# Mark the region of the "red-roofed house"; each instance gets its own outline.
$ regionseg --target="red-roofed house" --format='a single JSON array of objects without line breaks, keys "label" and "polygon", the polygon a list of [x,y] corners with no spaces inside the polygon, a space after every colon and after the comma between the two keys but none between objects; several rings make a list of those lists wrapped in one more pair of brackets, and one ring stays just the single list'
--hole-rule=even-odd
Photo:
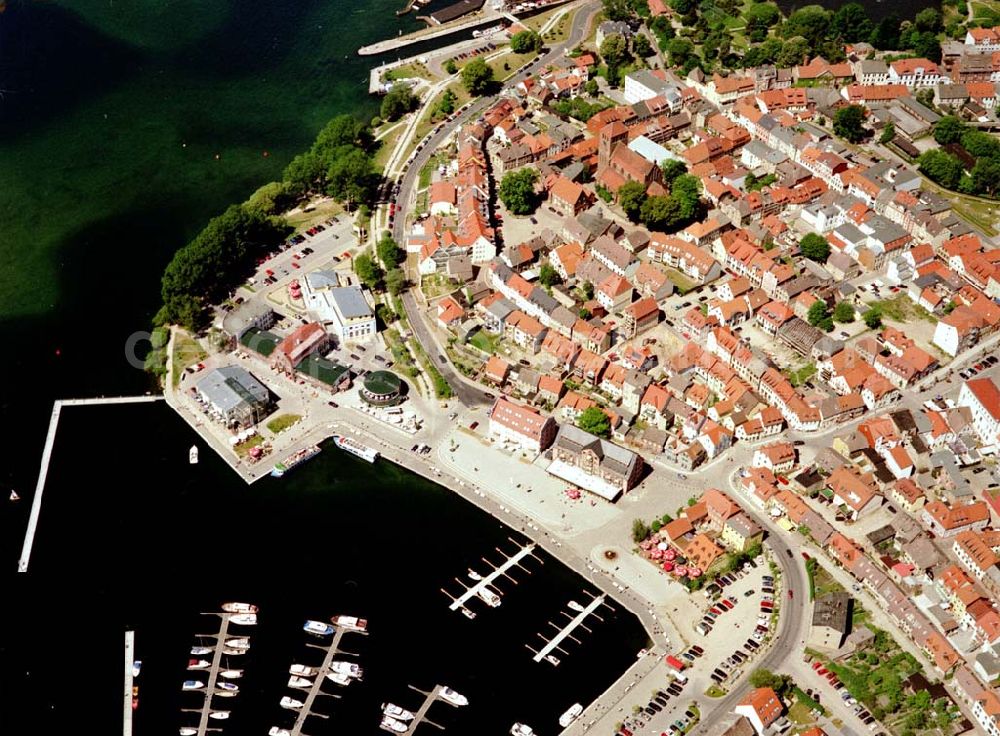
[{"label": "red-roofed house", "polygon": [[552,417],[541,414],[537,409],[517,404],[501,396],[496,400],[490,414],[489,435],[491,440],[514,445],[522,450],[537,454],[548,448],[554,440],[558,428],[556,423]]},{"label": "red-roofed house", "polygon": [[753,726],[758,736],[762,736],[781,715],[784,711],[783,703],[773,689],[766,687],[754,689],[734,708],[734,712],[747,718]]}]

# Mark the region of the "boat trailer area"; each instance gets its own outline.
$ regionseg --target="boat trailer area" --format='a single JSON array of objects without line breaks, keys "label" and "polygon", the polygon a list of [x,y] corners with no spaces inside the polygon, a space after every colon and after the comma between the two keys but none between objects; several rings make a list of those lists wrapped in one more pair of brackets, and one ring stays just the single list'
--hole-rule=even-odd
[{"label": "boat trailer area", "polygon": [[[495,549],[506,559],[498,567],[485,558],[482,558],[485,563],[493,568],[491,572],[479,579],[474,585],[467,587],[464,592],[457,597],[453,597],[448,591],[442,588],[442,590],[452,601],[449,607],[452,611],[460,610],[471,618],[473,614],[466,608],[466,604],[471,598],[482,597],[490,592],[490,586],[501,577],[505,577],[516,585],[517,581],[507,573],[516,566],[530,575],[530,570],[521,565],[521,561],[528,557],[539,559],[534,553],[537,546],[534,542],[519,547],[518,551],[511,555],[503,552],[499,547]],[[465,583],[456,577],[456,581],[464,587]],[[470,569],[470,576],[474,573]]]}]

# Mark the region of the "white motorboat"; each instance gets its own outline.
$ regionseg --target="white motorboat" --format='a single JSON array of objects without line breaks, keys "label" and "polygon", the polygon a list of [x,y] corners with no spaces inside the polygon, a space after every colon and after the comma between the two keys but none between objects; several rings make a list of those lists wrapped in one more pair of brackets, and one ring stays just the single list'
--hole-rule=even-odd
[{"label": "white motorboat", "polygon": [[559,666],[560,662],[559,658],[552,654],[548,654],[545,658],[548,662],[555,666]]},{"label": "white motorboat", "polygon": [[326,678],[338,685],[345,686],[349,685],[352,679],[348,676],[338,672],[327,672]]},{"label": "white motorboat", "polygon": [[303,702],[292,698],[288,696],[283,696],[280,701],[281,707],[294,710],[302,708],[304,704]]},{"label": "white motorboat", "polygon": [[242,602],[227,602],[222,604],[222,611],[230,613],[257,613],[259,610],[257,606],[253,604]]},{"label": "white motorboat", "polygon": [[227,679],[240,679],[243,675],[243,669],[227,669],[229,670],[224,670],[219,673],[219,677]]},{"label": "white motorboat", "polygon": [[223,647],[223,652],[225,655],[232,656],[241,656],[246,654],[248,650],[246,649],[232,649]]},{"label": "white motorboat", "polygon": [[208,660],[200,659],[190,659],[187,668],[189,670],[198,670],[207,669],[212,665]]},{"label": "white motorboat", "polygon": [[585,607],[575,601],[571,600],[568,604],[568,607],[572,610],[579,612],[583,612],[585,609]]},{"label": "white motorboat", "polygon": [[223,691],[234,692],[234,693],[239,691],[239,686],[233,683],[225,682],[217,682],[216,687]]},{"label": "white motorboat", "polygon": [[330,671],[339,673],[355,679],[361,679],[363,675],[363,668],[359,665],[355,663],[343,661],[334,661],[330,663]]},{"label": "white motorboat", "polygon": [[468,571],[468,577],[474,581],[481,581],[482,577],[479,573],[474,570],[470,568]]},{"label": "white motorboat", "polygon": [[289,673],[295,675],[306,677],[314,676],[317,672],[316,668],[307,666],[300,664],[292,664],[289,669]]},{"label": "white motorboat", "polygon": [[237,697],[238,693],[234,691],[221,690],[215,692],[215,696],[225,698]]},{"label": "white motorboat", "polygon": [[456,691],[447,686],[442,686],[439,691],[439,697],[455,706],[463,706],[468,705],[468,699]]},{"label": "white motorboat", "polygon": [[197,732],[197,729],[192,727],[181,727],[179,730],[179,736],[196,736]]},{"label": "white motorboat", "polygon": [[230,711],[214,711],[209,713],[209,718],[216,720],[227,720],[230,715]]},{"label": "white motorboat", "polygon": [[268,732],[268,736],[291,736],[291,732],[289,730],[275,726],[272,726]]},{"label": "white motorboat", "polygon": [[408,730],[409,725],[388,716],[383,716],[380,726],[384,729],[396,733],[404,733]]},{"label": "white motorboat", "polygon": [[246,626],[252,626],[257,624],[257,615],[254,613],[242,613],[231,616],[229,623]]},{"label": "white motorboat", "polygon": [[382,703],[382,710],[384,714],[400,721],[410,721],[414,719],[415,714],[392,703]]},{"label": "white motorboat", "polygon": [[367,631],[367,620],[352,616],[343,615],[339,615],[332,618],[330,622],[339,627],[354,631],[364,632]]},{"label": "white motorboat", "polygon": [[182,690],[187,691],[196,690],[201,689],[205,687],[205,683],[201,681],[195,680],[185,680],[182,685]]},{"label": "white motorboat", "polygon": [[559,719],[559,725],[564,728],[568,727],[583,711],[583,707],[580,703],[576,703],[569,708]]},{"label": "white motorboat", "polygon": [[15,490],[11,489],[9,496],[9,500],[12,502],[20,501],[20,497]]},{"label": "white motorboat", "polygon": [[190,650],[190,654],[196,656],[208,655],[213,652],[213,648],[196,646]]},{"label": "white motorboat", "polygon": [[303,626],[303,630],[309,633],[321,636],[326,636],[332,634],[334,630],[333,626],[319,621],[311,620],[307,620]]},{"label": "white motorboat", "polygon": [[475,619],[476,615],[475,613],[469,609],[463,607],[461,610],[462,614],[471,620]]},{"label": "white motorboat", "polygon": [[197,445],[192,445],[189,451],[189,464],[198,464],[198,459],[199,453]]},{"label": "white motorboat", "polygon": [[142,662],[141,660],[134,660],[132,667],[132,674],[133,678],[137,678],[141,672]]},{"label": "white motorboat", "polygon": [[478,596],[491,607],[495,608],[501,606],[501,599],[499,595],[485,586],[480,588],[476,591]]},{"label": "white motorboat", "polygon": [[314,681],[301,677],[292,675],[288,681],[287,686],[291,688],[304,688],[311,687]]},{"label": "white motorboat", "polygon": [[250,640],[246,636],[241,638],[235,638],[226,640],[224,646],[230,649],[239,650],[246,650],[250,648]]},{"label": "white motorboat", "polygon": [[527,725],[519,723],[515,723],[512,727],[510,731],[511,736],[535,736],[535,733],[531,727]]}]

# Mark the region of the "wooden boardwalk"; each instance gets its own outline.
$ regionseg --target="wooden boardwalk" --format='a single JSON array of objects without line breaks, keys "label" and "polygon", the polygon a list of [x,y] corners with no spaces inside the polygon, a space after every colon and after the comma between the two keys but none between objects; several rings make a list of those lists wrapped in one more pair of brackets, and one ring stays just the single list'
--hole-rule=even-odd
[{"label": "wooden boardwalk", "polygon": [[507,571],[516,566],[525,558],[533,555],[536,548],[536,543],[530,543],[520,548],[517,552],[506,559],[504,563],[497,567],[490,573],[484,576],[472,586],[467,588],[464,593],[454,599],[449,607],[452,611],[462,609],[469,600],[479,595],[480,591],[486,590],[495,580],[502,576],[506,576]]}]

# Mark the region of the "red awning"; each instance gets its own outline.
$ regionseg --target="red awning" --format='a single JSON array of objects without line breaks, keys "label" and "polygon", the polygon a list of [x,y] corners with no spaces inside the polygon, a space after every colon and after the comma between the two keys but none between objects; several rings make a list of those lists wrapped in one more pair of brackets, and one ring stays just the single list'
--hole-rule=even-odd
[{"label": "red awning", "polygon": [[684,669],[684,664],[672,655],[668,655],[665,657],[665,661],[670,667],[679,672]]}]

